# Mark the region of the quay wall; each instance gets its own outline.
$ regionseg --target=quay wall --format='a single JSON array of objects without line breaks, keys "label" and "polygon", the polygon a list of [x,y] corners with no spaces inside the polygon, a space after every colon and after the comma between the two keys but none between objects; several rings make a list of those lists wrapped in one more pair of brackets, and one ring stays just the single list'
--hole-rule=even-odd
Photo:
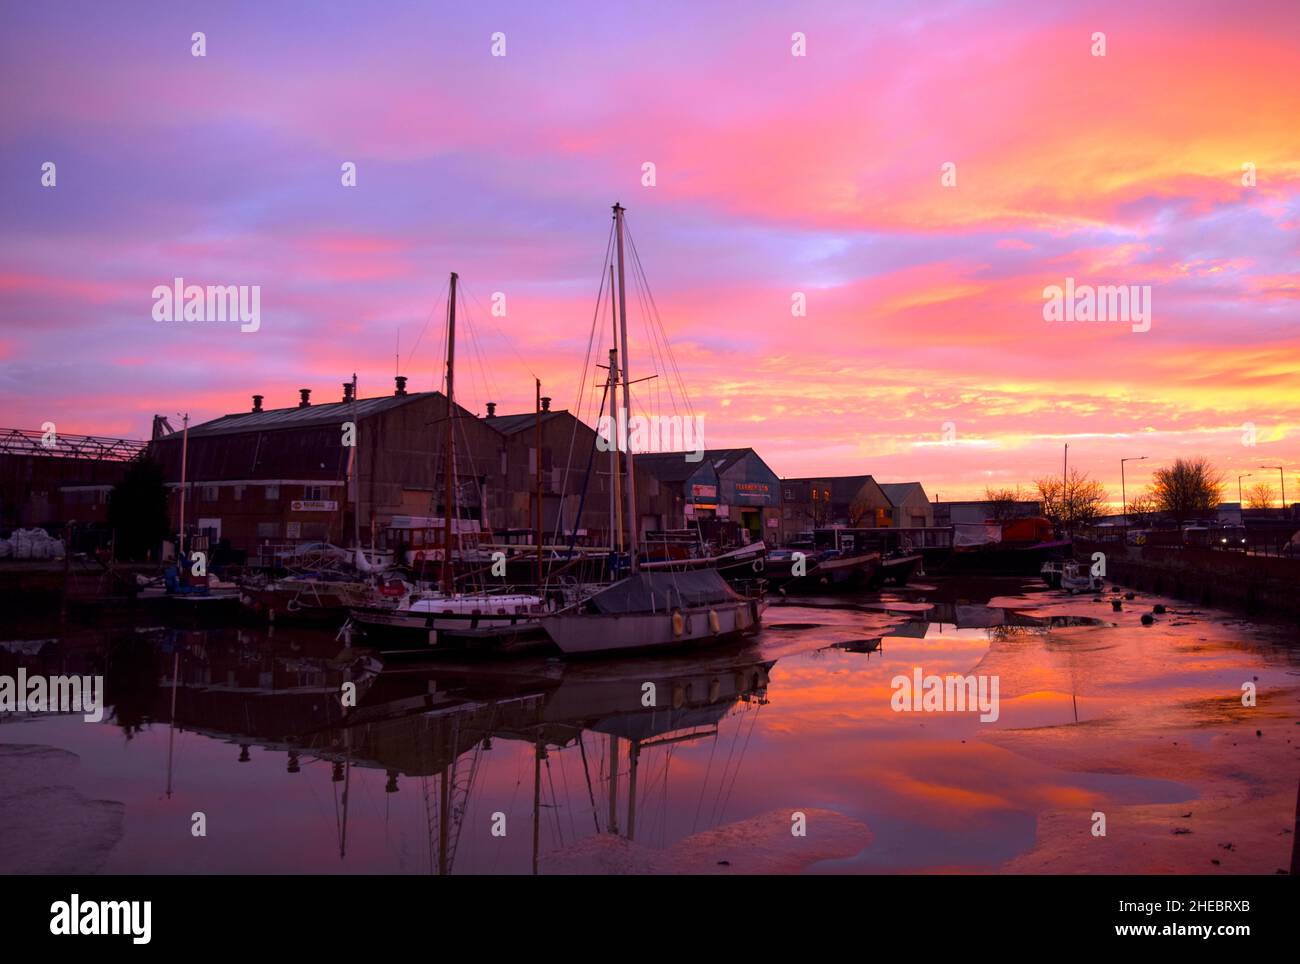
[{"label": "quay wall", "polygon": [[1300,559],[1258,556],[1245,553],[1193,547],[1122,546],[1111,542],[1075,541],[1074,554],[1081,562],[1090,562],[1093,552],[1104,552],[1106,557],[1106,578],[1120,585],[1146,592],[1175,597],[1200,605],[1242,609],[1249,612],[1292,616],[1300,620]]}]

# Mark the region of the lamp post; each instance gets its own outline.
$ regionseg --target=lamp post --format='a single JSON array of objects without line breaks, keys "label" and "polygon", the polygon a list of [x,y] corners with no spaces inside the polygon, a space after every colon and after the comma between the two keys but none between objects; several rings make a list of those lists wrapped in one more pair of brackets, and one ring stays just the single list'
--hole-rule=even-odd
[{"label": "lamp post", "polygon": [[1125,481],[1124,465],[1127,461],[1140,460],[1144,460],[1149,457],[1144,456],[1140,457],[1131,457],[1121,459],[1121,478],[1122,496],[1124,520],[1124,544],[1127,548],[1128,524],[1128,516]]},{"label": "lamp post", "polygon": [[1241,480],[1246,477],[1250,477],[1253,473],[1246,473],[1246,474],[1238,476],[1239,500],[1239,509],[1244,508],[1244,505],[1242,491]]},{"label": "lamp post", "polygon": [[1261,466],[1261,468],[1268,469],[1277,469],[1279,473],[1281,489],[1281,504],[1284,515],[1286,510],[1285,489],[1285,483],[1283,466],[1269,466]]}]

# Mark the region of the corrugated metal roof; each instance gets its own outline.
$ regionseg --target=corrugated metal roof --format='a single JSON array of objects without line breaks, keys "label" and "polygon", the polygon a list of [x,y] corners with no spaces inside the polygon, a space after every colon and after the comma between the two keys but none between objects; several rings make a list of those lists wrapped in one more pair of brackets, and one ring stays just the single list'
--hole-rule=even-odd
[{"label": "corrugated metal roof", "polygon": [[908,482],[906,483],[879,483],[880,487],[894,506],[900,506],[910,495],[918,493],[923,500],[928,501],[920,482]]},{"label": "corrugated metal roof", "polygon": [[737,462],[753,452],[751,448],[705,450],[702,459],[695,461],[687,461],[685,456],[697,453],[683,451],[675,452],[639,454],[635,455],[635,465],[664,482],[677,482],[684,481],[694,475],[704,465],[710,465],[716,473],[724,472]]},{"label": "corrugated metal roof", "polygon": [[[190,438],[253,431],[304,427],[322,423],[336,423],[349,420],[354,410],[353,403],[340,401],[300,407],[295,407],[229,414],[189,428]],[[417,401],[442,395],[436,392],[418,392],[399,396],[392,395],[356,400],[355,415],[362,418]],[[179,440],[181,433],[177,432],[174,437]]]},{"label": "corrugated metal roof", "polygon": [[[485,424],[504,435],[511,435],[528,428],[533,428],[536,424],[536,412],[528,412],[519,414],[487,417],[481,419]],[[562,415],[569,415],[568,410],[552,410],[542,413],[543,422]]]}]

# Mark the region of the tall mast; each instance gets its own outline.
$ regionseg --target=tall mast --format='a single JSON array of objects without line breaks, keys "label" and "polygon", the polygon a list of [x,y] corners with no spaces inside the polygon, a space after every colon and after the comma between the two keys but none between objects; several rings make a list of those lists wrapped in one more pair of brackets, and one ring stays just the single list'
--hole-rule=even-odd
[{"label": "tall mast", "polygon": [[[628,348],[624,259],[624,208],[617,202],[613,207],[616,227],[617,247],[617,263],[620,327],[622,347],[622,370],[624,419],[630,418],[630,354]],[[628,528],[630,538],[629,549],[631,573],[638,571],[638,550],[639,542],[636,506],[634,460],[629,432],[629,443],[625,455]]]},{"label": "tall mast", "polygon": [[612,440],[615,444],[610,446],[610,496],[611,552],[616,547],[621,554],[623,548],[623,531],[620,502],[622,496],[619,469],[619,449],[617,442],[619,437],[618,376],[618,320],[614,268],[612,262],[609,267],[611,310],[612,342],[614,346],[610,350],[609,388]]},{"label": "tall mast", "polygon": [[537,584],[540,588],[544,584],[543,571],[544,567],[542,542],[543,538],[543,522],[542,511],[543,491],[542,458],[542,420],[541,384],[539,378],[535,378],[536,388],[535,429],[536,454],[535,471],[536,500],[537,510],[535,535],[537,543],[536,554]]},{"label": "tall mast", "polygon": [[450,276],[450,290],[448,304],[448,323],[446,377],[446,433],[444,466],[445,484],[444,507],[444,534],[442,578],[442,591],[449,595],[454,593],[454,577],[452,557],[452,533],[453,493],[455,480],[453,420],[454,414],[454,365],[455,343],[455,312],[458,274],[453,271]]},{"label": "tall mast", "polygon": [[354,372],[352,380],[352,392],[351,419],[353,427],[352,471],[353,504],[354,526],[354,552],[359,552],[361,548],[360,537],[360,523],[359,519],[361,506],[360,487],[360,454],[358,449],[356,408],[357,398],[357,376]]},{"label": "tall mast", "polygon": [[186,412],[183,416],[183,432],[179,522],[178,554],[177,552],[178,572],[183,572],[185,567],[184,549],[185,539],[185,522],[187,471],[188,421],[190,416]]}]

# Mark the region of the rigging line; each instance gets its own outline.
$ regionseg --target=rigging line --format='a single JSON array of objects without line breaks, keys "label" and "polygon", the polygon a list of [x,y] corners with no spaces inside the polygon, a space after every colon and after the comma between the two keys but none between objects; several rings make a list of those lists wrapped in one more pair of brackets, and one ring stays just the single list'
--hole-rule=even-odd
[{"label": "rigging line", "polygon": [[[470,309],[470,304],[462,288],[458,288],[461,297],[467,324],[471,357],[482,380],[482,390],[486,393],[491,392],[494,387],[491,383],[490,374],[485,362],[484,351],[482,343],[482,335],[476,322],[474,314]],[[472,366],[471,373],[475,370]]]},{"label": "rigging line", "polygon": [[[536,374],[524,359],[519,353],[513,340],[491,321],[488,322],[496,333],[500,336],[522,367],[531,375],[536,378]],[[469,293],[482,310],[483,307],[476,294],[471,291]],[[490,312],[487,313],[490,319]]]},{"label": "rigging line", "polygon": [[570,792],[567,781],[567,769],[566,769],[563,756],[559,754],[559,748],[556,752],[559,759],[559,767],[561,772],[562,784],[565,790],[566,808],[567,809],[571,827],[572,839],[576,841],[578,837],[570,796]]},{"label": "rigging line", "polygon": [[639,303],[641,307],[643,328],[647,342],[655,360],[656,371],[663,373],[664,387],[659,384],[660,380],[656,379],[653,386],[656,408],[662,411],[662,394],[666,387],[674,412],[677,410],[672,386],[671,371],[665,360],[661,339],[653,326],[654,319],[648,297],[648,280],[634,260],[632,273]]},{"label": "rigging line", "polygon": [[[499,397],[500,393],[500,387],[495,381],[491,374],[491,369],[486,362],[485,348],[482,343],[483,338],[474,323],[469,304],[466,298],[472,298],[480,311],[484,310],[482,304],[473,290],[461,282],[458,286],[467,315],[470,320],[470,327],[473,340],[473,349],[484,376],[485,390]],[[508,337],[501,333],[502,340],[509,342]],[[487,317],[491,316],[490,311],[486,311]],[[513,345],[507,345],[514,351]],[[519,353],[515,352],[517,358]]]},{"label": "rigging line", "polygon": [[697,804],[697,810],[692,825],[692,834],[696,831],[704,797],[707,787],[707,780],[712,764],[718,741],[715,730],[715,736],[712,742],[709,759],[706,765],[706,769],[701,781],[701,789],[699,802]]},{"label": "rigging line", "polygon": [[634,242],[631,243],[634,260],[645,282],[646,292],[650,302],[653,315],[662,335],[671,367],[683,397],[683,401],[688,413],[693,415],[694,413],[683,377],[661,316],[647,277],[641,264]]},{"label": "rigging line", "polygon": [[[556,518],[557,542],[563,516],[564,504],[576,440],[578,420],[582,412],[582,400],[587,388],[589,373],[595,371],[591,366],[593,342],[597,340],[597,332],[603,306],[605,285],[605,265],[608,261],[614,239],[614,224],[612,220],[606,248],[601,267],[601,279],[598,289],[586,354],[581,373],[575,405],[575,419],[572,427],[569,451],[562,477],[560,498]],[[576,536],[579,520],[575,519],[573,528]],[[536,457],[541,460],[540,450]]]},{"label": "rigging line", "polygon": [[468,376],[469,391],[461,396],[474,398],[477,392],[485,393],[488,389],[486,372],[483,368],[477,334],[468,303],[458,291],[458,295],[461,315],[464,321],[466,355],[464,371]]},{"label": "rigging line", "polygon": [[668,781],[669,769],[676,747],[671,744],[668,749],[664,772],[662,812],[660,834],[661,846],[666,846],[667,840],[669,798],[668,793]]},{"label": "rigging line", "polygon": [[686,391],[685,383],[683,378],[670,342],[667,337],[658,308],[644,271],[634,240],[627,228],[625,219],[625,231],[627,235],[634,262],[646,283],[646,289],[656,321],[664,335],[672,368],[681,391],[688,414],[694,415],[693,407],[690,402],[690,398]]},{"label": "rigging line", "polygon": [[440,302],[435,302],[431,308],[419,333],[415,342],[412,346],[408,353],[407,362],[406,367],[409,369],[411,361],[413,358],[429,325],[433,318],[435,309],[441,305],[445,305],[446,301],[445,295]]},{"label": "rigging line", "polygon": [[761,702],[751,715],[751,724],[740,754],[733,776],[731,785],[724,799],[720,816],[724,815],[737,780],[745,754],[757,722],[757,717],[762,707]]},{"label": "rigging line", "polygon": [[583,730],[579,729],[578,736],[581,757],[592,809],[593,820],[596,832],[600,834],[600,829],[597,806],[588,763],[585,751],[585,743]]},{"label": "rigging line", "polygon": [[713,806],[710,813],[711,822],[716,824],[719,818],[716,812],[718,807],[735,752],[739,731],[738,727],[732,736],[729,752],[726,759]]},{"label": "rigging line", "polygon": [[559,804],[555,789],[551,764],[551,756],[548,752],[545,760],[547,780],[551,794],[551,803],[550,807],[555,836],[559,848],[563,848],[564,845],[559,815]]}]

